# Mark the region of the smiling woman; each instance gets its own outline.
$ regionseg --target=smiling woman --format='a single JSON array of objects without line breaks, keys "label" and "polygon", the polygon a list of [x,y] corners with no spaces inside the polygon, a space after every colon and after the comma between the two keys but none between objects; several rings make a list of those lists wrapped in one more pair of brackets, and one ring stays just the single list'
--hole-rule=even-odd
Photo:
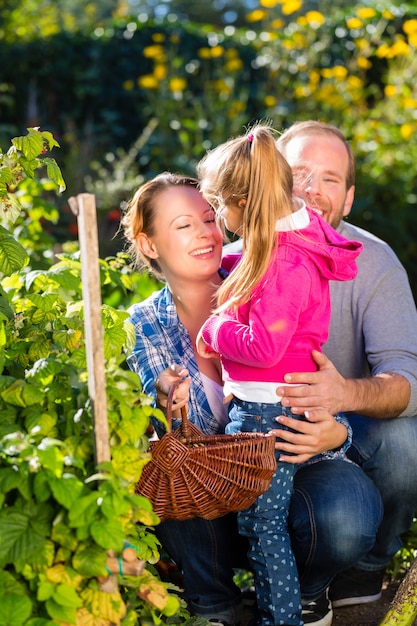
[{"label": "smiling woman", "polygon": [[[210,314],[216,289],[222,280],[219,270],[222,248],[222,235],[215,221],[213,210],[200,194],[196,180],[168,173],[164,173],[142,186],[133,197],[122,223],[134,257],[139,265],[145,265],[166,281],[166,286],[146,300],[133,306],[130,318],[136,329],[136,346],[128,361],[129,365],[140,377],[143,391],[154,398],[155,405],[165,409],[169,382],[180,381],[174,397],[178,409],[188,402],[189,420],[207,434],[223,433],[228,414],[223,401],[220,366],[217,359],[201,359],[196,354],[195,341],[198,330]],[[233,582],[234,568],[237,562],[234,546],[239,542],[235,517],[230,514],[214,520],[195,519],[180,521],[167,520],[156,527],[156,534],[183,574],[186,597],[191,613],[224,624],[233,624],[239,621],[241,602],[240,591]],[[245,546],[239,553],[245,554]]]}]

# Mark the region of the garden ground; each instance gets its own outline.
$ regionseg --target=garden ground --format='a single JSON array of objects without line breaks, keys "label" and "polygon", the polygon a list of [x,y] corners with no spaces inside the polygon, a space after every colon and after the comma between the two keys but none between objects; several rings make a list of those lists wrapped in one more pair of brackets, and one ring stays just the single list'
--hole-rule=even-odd
[{"label": "garden ground", "polygon": [[[332,626],[379,626],[380,622],[387,612],[398,587],[400,581],[386,581],[384,584],[381,599],[376,602],[361,605],[357,605],[335,609]],[[249,609],[244,614],[242,622],[242,626],[247,626],[248,622],[252,615]],[[413,626],[417,626],[417,619],[413,622]]]}]

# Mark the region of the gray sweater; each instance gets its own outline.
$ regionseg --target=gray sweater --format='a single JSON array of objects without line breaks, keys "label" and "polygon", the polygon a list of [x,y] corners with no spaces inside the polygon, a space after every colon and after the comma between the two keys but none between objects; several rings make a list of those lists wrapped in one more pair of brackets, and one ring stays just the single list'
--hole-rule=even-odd
[{"label": "gray sweater", "polygon": [[331,281],[331,299],[332,311],[329,338],[322,350],[345,378],[360,378],[387,372],[393,372],[403,375],[411,384],[411,395],[409,404],[402,416],[417,415],[417,312],[406,272],[394,252],[386,243],[364,230],[343,221],[337,229],[345,238],[363,242],[364,248],[357,260],[358,274],[354,280],[341,282]]}]

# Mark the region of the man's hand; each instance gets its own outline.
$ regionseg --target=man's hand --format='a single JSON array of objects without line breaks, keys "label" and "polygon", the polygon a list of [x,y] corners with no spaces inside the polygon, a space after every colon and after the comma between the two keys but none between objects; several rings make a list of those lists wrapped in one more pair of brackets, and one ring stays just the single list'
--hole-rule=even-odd
[{"label": "man's hand", "polygon": [[[303,421],[284,416],[278,416],[277,422],[294,430],[295,432],[284,430],[275,429],[270,431],[276,436],[283,440],[276,443],[275,447],[282,452],[279,460],[295,464],[299,464],[324,451],[336,449],[343,445],[347,437],[347,430],[345,426],[339,422],[326,410],[319,409],[314,411],[308,411],[306,417],[308,421]],[[292,456],[285,455],[291,451]]]},{"label": "man's hand", "polygon": [[277,395],[282,397],[282,405],[291,407],[292,412],[296,414],[302,414],[306,411],[310,411],[319,408],[327,409],[333,415],[345,410],[350,410],[346,403],[346,380],[339,373],[331,361],[322,353],[318,351],[313,351],[312,356],[318,367],[318,372],[290,373],[284,376],[285,382],[292,383],[291,386],[277,387]]}]

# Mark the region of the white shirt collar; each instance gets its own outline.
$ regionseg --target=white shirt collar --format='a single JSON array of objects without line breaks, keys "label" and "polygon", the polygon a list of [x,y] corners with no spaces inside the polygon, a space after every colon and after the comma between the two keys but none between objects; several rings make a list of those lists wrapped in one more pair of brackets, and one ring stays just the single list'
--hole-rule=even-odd
[{"label": "white shirt collar", "polygon": [[305,228],[309,225],[310,219],[306,207],[306,203],[301,199],[297,197],[293,197],[294,203],[298,208],[291,214],[278,219],[276,222],[275,229],[278,232],[282,232],[295,230],[299,230]]}]

